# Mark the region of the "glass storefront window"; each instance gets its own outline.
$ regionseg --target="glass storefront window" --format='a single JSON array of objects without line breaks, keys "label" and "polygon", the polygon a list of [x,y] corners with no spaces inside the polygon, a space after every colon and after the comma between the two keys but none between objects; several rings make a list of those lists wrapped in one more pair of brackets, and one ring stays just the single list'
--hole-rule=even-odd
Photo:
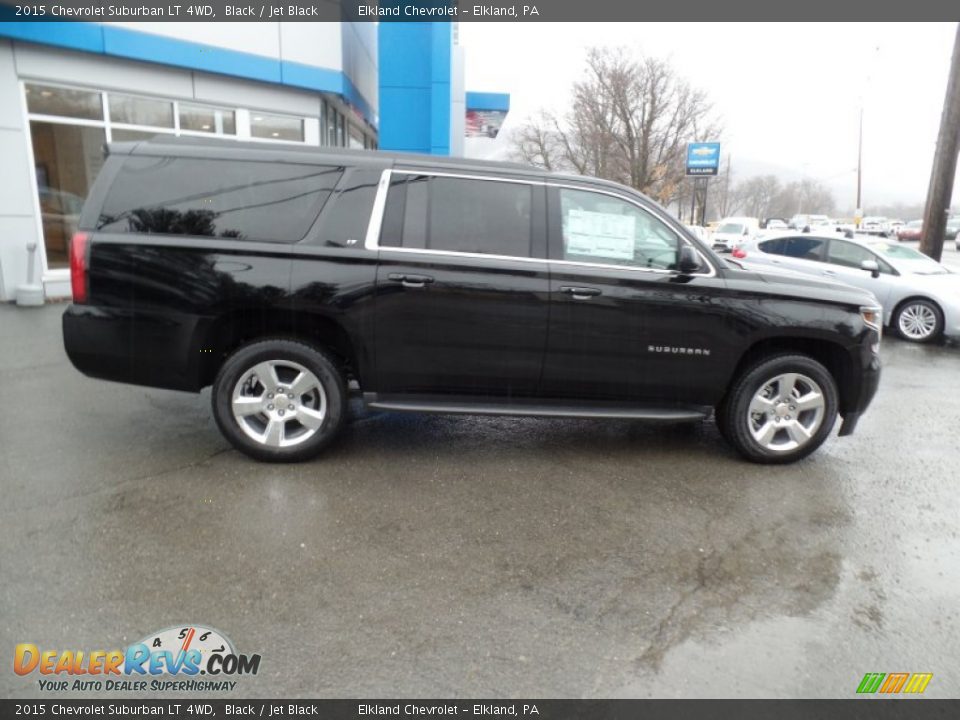
[{"label": "glass storefront window", "polygon": [[180,102],[179,107],[180,130],[215,134],[236,135],[235,111],[225,110]]},{"label": "glass storefront window", "polygon": [[150,139],[158,135],[173,135],[170,133],[161,133],[157,131],[145,130],[140,130],[117,128],[113,128],[111,132],[111,137],[113,142],[140,141]]},{"label": "glass storefront window", "polygon": [[173,102],[109,93],[108,98],[110,117],[111,122],[170,128],[174,128]]},{"label": "glass storefront window", "polygon": [[77,227],[83,201],[103,163],[103,149],[105,134],[103,128],[72,125],[32,120],[30,125],[45,247],[48,268],[66,268],[69,264],[69,242]]},{"label": "glass storefront window", "polygon": [[27,84],[25,88],[28,109],[29,113],[98,120],[103,120],[103,111],[101,94],[96,92],[73,90],[34,84]]},{"label": "glass storefront window", "polygon": [[337,119],[339,115],[338,111],[331,105],[327,105],[326,122],[326,144],[329,146],[338,146],[337,137]]},{"label": "glass storefront window", "polygon": [[297,141],[304,142],[304,124],[301,118],[273,115],[252,111],[250,125],[252,137],[259,138]]},{"label": "glass storefront window", "polygon": [[365,149],[365,139],[361,132],[351,125],[349,129],[349,147],[352,149]]}]

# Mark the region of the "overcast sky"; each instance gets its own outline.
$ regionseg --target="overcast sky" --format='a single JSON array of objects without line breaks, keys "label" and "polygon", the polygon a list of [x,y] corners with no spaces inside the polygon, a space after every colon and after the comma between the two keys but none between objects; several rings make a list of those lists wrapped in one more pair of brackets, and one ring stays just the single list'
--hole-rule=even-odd
[{"label": "overcast sky", "polygon": [[[923,202],[927,188],[956,27],[954,23],[910,24],[615,23],[493,23],[465,22],[460,24],[460,42],[466,52],[466,87],[470,90],[510,92],[511,110],[504,128],[508,131],[542,108],[565,111],[572,82],[583,74],[586,49],[592,46],[624,46],[642,53],[670,59],[676,69],[694,85],[707,89],[723,122],[723,155],[731,154],[734,176],[772,171],[788,180],[803,176],[824,180],[834,191],[839,211],[854,207],[859,109],[864,106],[864,207],[869,211],[871,203]],[[504,133],[496,140],[468,140],[468,154],[501,156],[506,148]]]}]

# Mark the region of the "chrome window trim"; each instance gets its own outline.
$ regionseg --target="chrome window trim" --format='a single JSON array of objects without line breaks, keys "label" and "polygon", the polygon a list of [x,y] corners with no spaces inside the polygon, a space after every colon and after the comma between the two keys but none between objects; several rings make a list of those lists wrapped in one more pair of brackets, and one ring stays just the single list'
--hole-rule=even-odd
[{"label": "chrome window trim", "polygon": [[391,168],[383,170],[380,178],[364,242],[364,246],[367,250],[376,251],[380,248],[378,240],[381,230],[385,208],[387,193],[389,188],[391,176]]},{"label": "chrome window trim", "polygon": [[435,250],[415,248],[407,248],[388,246],[380,246],[378,249],[382,252],[393,252],[419,254],[432,256],[449,257],[460,257],[474,259],[488,259],[504,261],[513,261],[531,263],[536,263],[541,265],[545,265],[550,261],[544,258],[535,258],[482,253],[475,253],[455,251]]},{"label": "chrome window trim", "polygon": [[372,251],[384,251],[444,257],[458,257],[554,264],[588,268],[596,268],[671,275],[680,275],[674,270],[602,263],[593,263],[545,258],[538,258],[418,248],[407,248],[391,246],[380,246],[379,242],[386,202],[392,175],[418,175],[521,184],[533,186],[552,187],[606,195],[628,203],[657,220],[674,232],[682,243],[690,245],[710,271],[690,273],[693,277],[715,277],[717,273],[715,265],[682,233],[678,231],[657,214],[635,200],[620,193],[565,183],[543,180],[519,179],[438,171],[427,169],[390,168],[383,171],[379,183],[364,244],[365,249]]},{"label": "chrome window trim", "polygon": [[400,169],[393,168],[393,172],[397,174],[414,175],[421,175],[435,177],[444,177],[460,179],[475,180],[521,184],[535,186],[543,186],[548,183],[543,180],[535,180],[523,178],[509,178],[481,175],[473,175],[467,174],[428,170]]}]

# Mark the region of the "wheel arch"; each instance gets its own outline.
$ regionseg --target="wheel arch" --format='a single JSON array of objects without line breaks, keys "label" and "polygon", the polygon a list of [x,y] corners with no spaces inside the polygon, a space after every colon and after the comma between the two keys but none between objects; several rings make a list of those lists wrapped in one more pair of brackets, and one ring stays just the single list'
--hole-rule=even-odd
[{"label": "wheel arch", "polygon": [[235,310],[217,317],[210,322],[203,332],[199,333],[198,350],[201,358],[197,376],[198,387],[202,388],[212,384],[219,370],[229,355],[242,346],[260,339],[272,338],[297,340],[325,350],[341,368],[348,379],[355,379],[359,382],[363,373],[362,349],[356,346],[349,331],[338,319],[318,313],[258,309],[254,310]]},{"label": "wheel arch", "polygon": [[840,415],[843,415],[854,408],[859,391],[859,382],[854,358],[850,351],[842,344],[821,338],[811,337],[777,336],[757,340],[744,351],[731,374],[721,405],[725,402],[734,383],[747,369],[763,359],[779,354],[792,353],[806,355],[821,363],[830,373],[837,385]]}]

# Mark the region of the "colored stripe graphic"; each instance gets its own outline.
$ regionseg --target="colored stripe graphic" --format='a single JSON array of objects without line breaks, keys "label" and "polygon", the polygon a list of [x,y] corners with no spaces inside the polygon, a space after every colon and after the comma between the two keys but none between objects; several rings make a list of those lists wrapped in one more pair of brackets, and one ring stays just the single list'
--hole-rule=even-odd
[{"label": "colored stripe graphic", "polygon": [[933,673],[914,673],[904,689],[903,693],[923,693],[933,676]]},{"label": "colored stripe graphic", "polygon": [[878,692],[888,694],[895,693],[899,693],[909,677],[909,673],[890,673]]},{"label": "colored stripe graphic", "polygon": [[919,694],[923,693],[933,677],[933,673],[866,673],[855,691],[859,694],[872,694],[878,692],[884,694],[896,694],[901,693]]},{"label": "colored stripe graphic", "polygon": [[856,691],[858,693],[871,694],[876,692],[885,676],[885,673],[866,673]]}]

